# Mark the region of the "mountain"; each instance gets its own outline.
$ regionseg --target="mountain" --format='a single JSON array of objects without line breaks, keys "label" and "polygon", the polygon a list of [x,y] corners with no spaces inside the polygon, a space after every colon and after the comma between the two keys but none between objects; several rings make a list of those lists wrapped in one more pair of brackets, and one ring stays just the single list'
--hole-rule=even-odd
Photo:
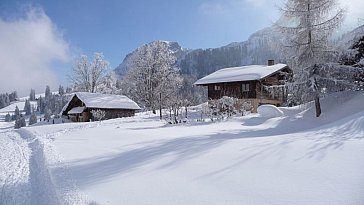
[{"label": "mountain", "polygon": [[[200,78],[217,70],[222,68],[236,66],[240,66],[252,64],[266,64],[268,59],[275,59],[278,63],[278,61],[282,62],[283,56],[276,45],[277,42],[281,39],[279,34],[271,28],[266,28],[251,35],[247,41],[231,43],[231,44],[217,48],[201,49],[184,49],[176,42],[172,42],[164,41],[177,58],[177,65],[180,69],[181,73],[185,75],[191,75],[197,78]],[[124,76],[128,69],[128,62],[130,58],[136,51],[134,51],[126,56],[123,61],[114,71],[120,76]]]}]

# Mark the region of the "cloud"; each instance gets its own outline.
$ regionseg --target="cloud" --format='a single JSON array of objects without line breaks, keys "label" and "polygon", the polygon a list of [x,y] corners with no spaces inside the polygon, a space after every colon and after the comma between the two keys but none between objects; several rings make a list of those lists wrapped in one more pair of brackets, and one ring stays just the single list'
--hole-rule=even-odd
[{"label": "cloud", "polygon": [[19,96],[27,95],[30,91],[30,88],[35,88],[37,92],[42,92],[47,84],[56,89],[59,83],[57,76],[52,68],[52,64],[62,62],[64,63],[70,61],[69,52],[69,46],[48,16],[44,12],[42,9],[29,7],[25,12],[24,17],[10,20],[6,20],[0,17],[0,29],[1,33],[0,44],[0,93],[6,92],[17,91]]}]

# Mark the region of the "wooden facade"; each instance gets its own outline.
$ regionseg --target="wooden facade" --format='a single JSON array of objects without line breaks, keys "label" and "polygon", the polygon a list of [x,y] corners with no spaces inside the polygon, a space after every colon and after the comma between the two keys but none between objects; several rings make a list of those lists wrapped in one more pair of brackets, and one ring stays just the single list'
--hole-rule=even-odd
[{"label": "wooden facade", "polygon": [[[109,119],[125,117],[130,117],[135,115],[135,109],[107,108],[87,107],[86,108],[85,103],[80,100],[75,94],[69,102],[66,108],[63,110],[62,115],[67,116],[71,121],[76,122],[86,122],[92,120],[94,120],[91,111],[94,110],[101,110],[105,111],[105,118],[103,119]],[[69,113],[70,110],[76,107],[85,107],[85,108],[82,113],[78,113],[70,114]]]},{"label": "wooden facade", "polygon": [[[222,98],[223,96],[227,96],[237,98],[247,102],[252,105],[252,112],[256,112],[257,106],[264,104],[274,104],[272,105],[280,106],[287,101],[287,92],[283,86],[278,86],[283,84],[288,79],[286,78],[292,74],[292,70],[286,66],[285,68],[262,79],[256,80],[245,81],[225,82],[214,83],[204,84],[200,84],[200,85],[208,87],[208,99],[213,100]],[[264,88],[266,87],[274,86],[277,85],[278,92],[276,92],[276,95],[273,95]]]}]

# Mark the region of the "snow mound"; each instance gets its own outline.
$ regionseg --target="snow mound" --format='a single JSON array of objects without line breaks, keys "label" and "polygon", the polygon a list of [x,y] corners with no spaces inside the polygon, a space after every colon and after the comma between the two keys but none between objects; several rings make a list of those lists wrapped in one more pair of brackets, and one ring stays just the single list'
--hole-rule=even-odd
[{"label": "snow mound", "polygon": [[258,115],[259,113],[261,117],[272,118],[277,117],[281,117],[284,113],[277,107],[273,105],[262,105],[257,108]]}]

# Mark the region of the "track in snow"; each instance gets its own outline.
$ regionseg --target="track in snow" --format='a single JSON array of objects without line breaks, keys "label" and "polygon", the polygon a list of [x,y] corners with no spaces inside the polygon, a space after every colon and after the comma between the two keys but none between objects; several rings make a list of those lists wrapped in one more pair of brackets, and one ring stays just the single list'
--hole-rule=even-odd
[{"label": "track in snow", "polygon": [[56,191],[53,184],[47,167],[43,150],[43,145],[39,142],[40,141],[25,129],[20,129],[17,131],[21,136],[22,138],[28,141],[28,146],[31,151],[31,155],[29,159],[29,179],[31,194],[30,198],[31,204],[38,205],[46,205],[50,204],[55,205],[61,204]]},{"label": "track in snow", "polygon": [[0,133],[0,192],[0,205],[15,204],[30,204],[29,198],[30,194],[29,175],[29,160],[31,152],[26,141],[24,141],[16,132],[11,131]]},{"label": "track in snow", "polygon": [[61,204],[54,187],[45,161],[42,144],[32,135],[22,128],[16,132],[11,130],[0,133],[0,205],[46,205],[50,204],[54,205]]}]

